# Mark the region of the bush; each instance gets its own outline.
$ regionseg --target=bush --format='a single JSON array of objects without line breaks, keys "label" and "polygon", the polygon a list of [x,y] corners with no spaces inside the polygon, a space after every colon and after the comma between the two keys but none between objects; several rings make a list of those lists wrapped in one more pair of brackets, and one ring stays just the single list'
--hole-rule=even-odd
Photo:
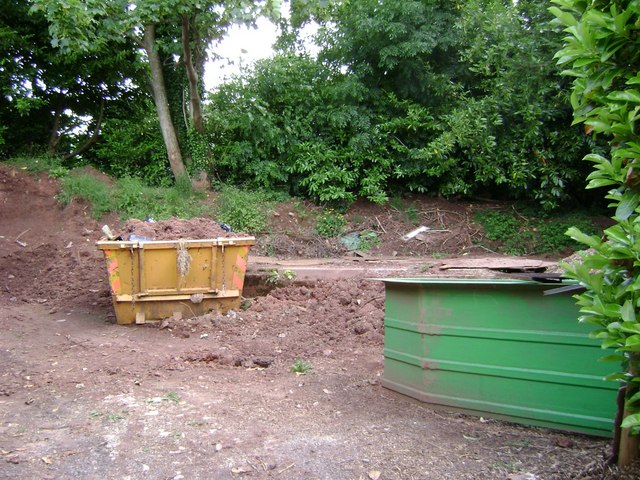
[{"label": "bush", "polygon": [[572,213],[559,215],[548,215],[542,212],[528,210],[527,217],[514,211],[500,210],[483,210],[475,214],[474,219],[484,228],[486,238],[490,241],[487,246],[510,255],[543,254],[573,251],[581,248],[580,244],[564,234],[571,225],[579,225],[582,230],[592,233],[597,233],[597,228],[586,214]]},{"label": "bush", "polygon": [[143,179],[148,185],[165,186],[170,185],[172,176],[167,157],[166,149],[161,135],[157,120],[154,115],[143,111],[132,113],[130,118],[111,118],[104,122],[100,141],[91,149],[90,154],[98,166],[103,170],[117,178],[122,178],[128,176],[135,176]]},{"label": "bush", "polygon": [[332,208],[324,211],[317,221],[316,226],[316,232],[323,237],[335,237],[340,235],[347,224],[347,222],[343,215],[332,210]]}]

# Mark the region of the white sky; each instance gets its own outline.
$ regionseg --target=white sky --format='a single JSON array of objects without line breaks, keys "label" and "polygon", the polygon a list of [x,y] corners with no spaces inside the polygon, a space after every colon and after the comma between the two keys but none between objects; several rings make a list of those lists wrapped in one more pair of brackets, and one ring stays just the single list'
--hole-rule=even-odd
[{"label": "white sky", "polygon": [[258,29],[236,26],[232,27],[228,34],[219,45],[215,46],[212,50],[225,59],[213,62],[209,61],[205,67],[204,82],[206,90],[211,91],[227,77],[239,73],[241,65],[248,65],[257,60],[270,57],[273,53],[272,47],[277,37],[277,27],[264,17],[257,20]]},{"label": "white sky", "polygon": [[[222,83],[224,79],[240,72],[240,67],[249,65],[257,60],[267,58],[273,55],[273,47],[278,35],[278,28],[266,18],[260,17],[257,21],[257,28],[249,28],[242,26],[235,26],[230,29],[227,35],[220,44],[214,46],[211,50],[224,58],[216,61],[209,61],[205,66],[204,83],[206,91],[211,91],[217,86]],[[311,38],[317,31],[319,26],[312,22],[303,27],[301,35],[305,42],[305,47],[311,55],[317,54],[317,47],[312,43]]]}]

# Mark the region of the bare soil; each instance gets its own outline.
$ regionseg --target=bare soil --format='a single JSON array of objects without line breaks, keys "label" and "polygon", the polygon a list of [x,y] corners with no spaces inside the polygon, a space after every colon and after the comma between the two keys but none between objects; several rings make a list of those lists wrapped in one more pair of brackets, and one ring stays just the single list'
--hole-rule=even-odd
[{"label": "bare soil", "polygon": [[[437,410],[382,387],[384,291],[380,283],[360,277],[289,284],[246,301],[246,310],[131,327],[115,325],[102,253],[94,246],[104,222],[116,230],[126,227],[112,217],[95,222],[82,202],[62,208],[56,203],[57,181],[0,165],[0,362],[0,478],[51,479],[225,479],[240,478],[311,479],[639,479],[639,465],[623,471],[605,465],[610,440],[525,426]],[[473,237],[482,234],[471,220],[474,204],[420,198],[417,221],[440,231],[421,241],[404,242],[398,238],[416,223],[399,210],[358,203],[348,214],[353,222],[376,230],[383,243],[365,255],[377,257],[413,257],[422,275],[438,275],[437,258],[474,253]],[[293,203],[272,214],[280,233],[258,237],[257,253],[289,258],[345,255],[344,246],[310,235],[304,207]],[[309,362],[314,369],[303,376],[289,369],[298,358]]]}]

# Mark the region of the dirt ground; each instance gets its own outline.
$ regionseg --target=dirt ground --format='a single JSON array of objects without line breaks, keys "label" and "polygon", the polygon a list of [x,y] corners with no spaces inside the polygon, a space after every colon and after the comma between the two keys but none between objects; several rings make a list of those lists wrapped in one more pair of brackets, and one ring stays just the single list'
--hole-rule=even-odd
[{"label": "dirt ground", "polygon": [[[115,325],[104,261],[94,242],[102,236],[101,224],[121,227],[115,217],[92,221],[85,205],[76,203],[60,209],[55,199],[58,183],[0,164],[0,385],[0,479],[37,479],[232,479],[239,478],[308,479],[639,479],[639,465],[625,471],[605,466],[610,440],[529,427],[437,410],[382,387],[384,291],[381,283],[359,277],[283,285],[246,301],[247,310],[133,327]],[[468,220],[472,205],[427,200],[417,213],[444,230],[436,240],[409,243],[397,240],[409,225],[398,211],[362,205],[354,212],[382,234],[384,243],[370,255],[412,256],[421,275],[439,275],[434,255],[473,253],[472,237],[479,232]],[[257,254],[274,253],[289,257],[345,253],[340,245],[306,237],[293,227],[304,222],[299,211],[274,212],[283,226],[280,237],[258,238]],[[309,362],[314,369],[303,376],[291,372],[290,367],[298,358]]]}]

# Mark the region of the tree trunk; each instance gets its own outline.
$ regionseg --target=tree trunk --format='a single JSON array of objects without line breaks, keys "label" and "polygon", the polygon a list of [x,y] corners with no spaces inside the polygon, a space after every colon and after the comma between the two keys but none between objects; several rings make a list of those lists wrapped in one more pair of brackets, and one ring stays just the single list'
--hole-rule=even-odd
[{"label": "tree trunk", "polygon": [[88,140],[84,144],[80,146],[70,153],[63,157],[63,161],[65,161],[75,157],[81,154],[90,148],[96,142],[99,137],[101,127],[104,117],[104,99],[101,100],[100,110],[95,129]]},{"label": "tree trunk", "polygon": [[174,125],[171,118],[160,57],[155,47],[155,25],[149,24],[145,26],[143,41],[143,46],[147,54],[151,73],[152,93],[158,116],[162,133],[173,175],[176,179],[187,174],[183,161]]},{"label": "tree trunk", "polygon": [[47,153],[51,156],[55,155],[57,151],[57,147],[60,140],[59,132],[61,120],[62,107],[58,101],[56,107],[54,114],[54,119],[50,134],[47,151]]},{"label": "tree trunk", "polygon": [[[636,435],[631,435],[630,429],[626,428],[621,430],[618,458],[618,466],[630,466],[634,461],[640,457],[640,436]],[[629,353],[629,374],[635,377],[640,377],[638,365],[640,364],[640,354],[636,353]],[[625,400],[627,400],[637,393],[639,389],[637,385],[630,382],[626,384]],[[624,409],[623,418],[629,415],[639,413],[638,410],[633,410],[626,408],[626,402],[622,405]]]},{"label": "tree trunk", "polygon": [[190,110],[194,128],[199,134],[204,134],[204,127],[202,109],[200,96],[198,90],[198,75],[194,66],[191,53],[190,40],[189,16],[183,14],[182,19],[182,36],[183,58],[189,84],[190,104]]}]

